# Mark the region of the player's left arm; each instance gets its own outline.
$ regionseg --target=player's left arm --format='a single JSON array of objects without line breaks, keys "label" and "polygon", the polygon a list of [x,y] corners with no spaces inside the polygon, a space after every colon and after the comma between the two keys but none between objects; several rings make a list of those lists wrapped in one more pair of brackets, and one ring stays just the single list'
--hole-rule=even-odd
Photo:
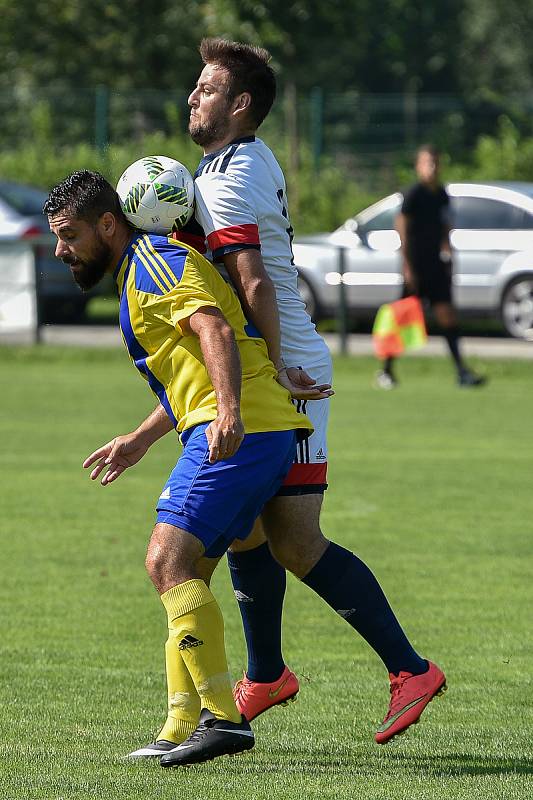
[{"label": "player's left arm", "polygon": [[242,375],[240,357],[233,331],[220,310],[211,306],[198,308],[190,317],[181,320],[180,325],[183,333],[192,333],[198,337],[205,365],[216,395],[217,405],[217,416],[206,429],[210,454],[209,459],[210,463],[227,458],[236,453],[244,437],[244,429],[240,412],[240,404]]}]

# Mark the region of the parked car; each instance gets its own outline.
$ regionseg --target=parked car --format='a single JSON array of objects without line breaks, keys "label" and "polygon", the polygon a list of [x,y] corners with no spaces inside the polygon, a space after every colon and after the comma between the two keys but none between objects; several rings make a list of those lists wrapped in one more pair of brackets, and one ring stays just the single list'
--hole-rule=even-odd
[{"label": "parked car", "polygon": [[[533,340],[533,183],[451,183],[447,187],[451,202],[452,225],[451,240],[454,251],[454,301],[460,313],[500,320],[508,334],[518,338]],[[339,266],[339,249],[344,248],[344,283],[348,310],[352,316],[372,316],[381,304],[398,298],[402,282],[398,235],[394,228],[394,220],[401,207],[402,195],[396,192],[349,219],[333,233],[302,237],[295,240],[293,247],[295,260],[299,273],[301,294],[315,320],[335,315],[339,300],[340,271]]]},{"label": "parked car", "polygon": [[[73,281],[69,270],[54,255],[55,246],[51,237],[48,222],[41,210],[48,194],[39,189],[14,182],[0,180],[0,248],[3,241],[24,240],[30,242],[35,241],[35,256],[40,279],[41,295],[41,313],[45,321],[63,321],[79,318],[83,313],[89,297],[82,293]],[[49,243],[41,241],[43,236],[49,236]]]}]

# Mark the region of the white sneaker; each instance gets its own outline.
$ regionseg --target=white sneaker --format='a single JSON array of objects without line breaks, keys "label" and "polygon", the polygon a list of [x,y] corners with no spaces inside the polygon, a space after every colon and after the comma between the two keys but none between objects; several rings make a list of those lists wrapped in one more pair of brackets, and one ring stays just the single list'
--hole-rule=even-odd
[{"label": "white sneaker", "polygon": [[375,383],[378,388],[385,390],[389,390],[393,389],[397,386],[397,382],[391,373],[382,370],[377,373],[375,377]]}]

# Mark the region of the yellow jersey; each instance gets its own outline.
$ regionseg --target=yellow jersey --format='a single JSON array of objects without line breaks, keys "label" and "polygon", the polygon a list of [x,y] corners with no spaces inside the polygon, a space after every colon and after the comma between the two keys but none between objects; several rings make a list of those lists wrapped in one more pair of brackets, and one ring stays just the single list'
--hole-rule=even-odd
[{"label": "yellow jersey", "polygon": [[119,318],[122,335],[132,361],[158,398],[179,433],[194,425],[214,420],[217,415],[216,396],[204,363],[198,336],[183,331],[181,324],[200,308],[211,307],[219,309],[233,330],[240,356],[242,370],[241,415],[246,433],[300,429],[310,432],[313,428],[306,416],[296,411],[289,393],[276,380],[276,371],[268,356],[266,344],[256,329],[246,319],[236,294],[209,261],[192,248],[169,237],[151,234],[136,233],[122,255],[114,273],[120,300]]}]

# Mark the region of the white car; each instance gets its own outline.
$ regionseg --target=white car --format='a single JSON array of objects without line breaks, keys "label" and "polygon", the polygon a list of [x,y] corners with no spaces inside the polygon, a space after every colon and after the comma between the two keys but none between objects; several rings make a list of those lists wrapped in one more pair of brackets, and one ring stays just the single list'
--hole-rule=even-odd
[{"label": "white car", "polygon": [[[460,313],[500,319],[507,332],[514,337],[533,340],[533,183],[451,183],[446,187],[451,199],[452,229],[451,240],[454,251],[454,302]],[[372,316],[381,304],[400,297],[402,280],[400,270],[399,237],[394,228],[394,220],[401,207],[402,195],[396,192],[349,219],[333,233],[302,237],[293,243],[294,258],[300,277],[300,290],[314,320],[336,315],[339,304],[340,282],[344,286],[347,309],[351,316]]]},{"label": "white car", "polygon": [[[34,245],[34,251],[40,279],[40,308],[43,321],[70,321],[79,319],[82,315],[88,300],[88,295],[82,293],[73,281],[69,271],[61,261],[54,256],[55,242],[50,233],[48,222],[41,209],[49,194],[40,189],[10,181],[0,180],[0,248],[6,243],[22,240]],[[0,273],[0,287],[3,281]]]}]

